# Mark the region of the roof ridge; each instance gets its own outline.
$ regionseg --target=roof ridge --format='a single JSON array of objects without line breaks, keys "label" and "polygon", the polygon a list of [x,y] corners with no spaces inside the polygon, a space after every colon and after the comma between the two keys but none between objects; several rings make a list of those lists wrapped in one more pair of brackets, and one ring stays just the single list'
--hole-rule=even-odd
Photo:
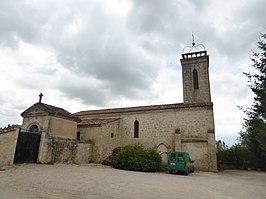
[{"label": "roof ridge", "polygon": [[94,118],[92,119],[82,119],[78,124],[79,127],[86,126],[101,126],[101,125],[116,121],[120,119],[121,118],[97,118],[99,119]]},{"label": "roof ridge", "polygon": [[183,108],[198,107],[207,106],[211,106],[214,104],[211,102],[205,102],[203,103],[196,103],[190,104],[178,103],[168,104],[152,105],[140,106],[130,107],[112,108],[103,109],[93,110],[79,111],[81,112],[74,113],[74,115],[79,116],[91,114],[99,114],[114,113],[131,112],[140,111],[157,110],[175,108]]},{"label": "roof ridge", "polygon": [[50,115],[59,116],[63,117],[68,118],[74,119],[75,121],[79,121],[79,120],[78,116],[75,115],[62,108],[54,106],[40,102],[37,102],[22,113],[21,114],[22,117],[24,117],[24,115],[28,112],[35,106],[39,106],[43,108],[44,110],[45,111],[49,113]]}]

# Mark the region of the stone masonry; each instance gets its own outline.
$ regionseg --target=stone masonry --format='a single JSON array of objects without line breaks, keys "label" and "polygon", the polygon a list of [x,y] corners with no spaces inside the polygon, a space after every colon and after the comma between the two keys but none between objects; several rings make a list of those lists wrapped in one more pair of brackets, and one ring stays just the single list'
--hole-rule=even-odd
[{"label": "stone masonry", "polygon": [[[183,93],[184,103],[119,108],[82,111],[72,114],[61,108],[42,103],[40,94],[40,101],[29,108],[21,114],[23,118],[22,129],[31,133],[38,133],[41,135],[38,153],[37,162],[46,163],[62,162],[77,163],[84,163],[95,162],[100,163],[108,157],[116,147],[135,144],[150,148],[155,148],[161,156],[165,165],[167,162],[167,152],[174,151],[185,151],[189,153],[191,157],[195,162],[195,169],[205,171],[217,171],[215,140],[215,129],[213,111],[213,105],[211,98],[209,76],[209,57],[205,51],[182,54],[181,60],[183,83]],[[10,142],[9,147],[5,154],[0,154],[0,166],[6,164],[12,164],[18,131],[15,133],[0,134],[0,150],[5,149],[5,142]]]}]

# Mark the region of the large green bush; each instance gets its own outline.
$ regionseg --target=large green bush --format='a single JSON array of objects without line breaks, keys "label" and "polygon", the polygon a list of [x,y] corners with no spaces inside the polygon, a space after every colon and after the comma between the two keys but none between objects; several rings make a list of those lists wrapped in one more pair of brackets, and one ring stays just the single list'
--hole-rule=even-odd
[{"label": "large green bush", "polygon": [[141,146],[135,145],[136,146],[128,145],[127,146],[121,147],[114,149],[114,155],[113,159],[112,166],[119,169],[138,171],[153,172],[158,171],[161,169],[162,161],[160,156],[156,150],[152,149],[146,149]]}]

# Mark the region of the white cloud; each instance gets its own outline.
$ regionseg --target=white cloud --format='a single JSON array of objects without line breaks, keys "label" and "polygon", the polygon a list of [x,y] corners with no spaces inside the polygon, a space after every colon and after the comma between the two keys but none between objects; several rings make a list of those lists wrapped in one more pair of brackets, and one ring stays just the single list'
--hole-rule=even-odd
[{"label": "white cloud", "polygon": [[20,123],[21,119],[19,114],[38,100],[39,92],[44,92],[44,102],[67,109],[70,113],[86,109],[182,102],[182,89],[181,70],[179,60],[183,48],[191,43],[191,32],[195,34],[196,43],[203,43],[208,51],[210,58],[210,73],[215,116],[217,137],[225,139],[232,143],[240,130],[243,113],[238,109],[237,105],[249,106],[252,102],[252,94],[247,86],[247,80],[241,72],[251,71],[249,57],[253,50],[256,50],[256,40],[260,32],[265,32],[265,1],[261,0],[250,1],[221,1],[199,0],[182,1],[170,0],[166,2],[159,0],[148,1],[136,0],[94,0],[90,1],[78,0],[39,1],[25,0],[16,1],[2,0],[0,4],[1,9],[0,18],[0,82],[0,100],[1,104],[0,117],[0,127],[10,123]]},{"label": "white cloud", "polygon": [[246,85],[246,80],[243,74],[221,73],[216,74],[211,74],[211,78],[212,100],[214,103],[214,111],[216,127],[216,131],[217,135],[216,138],[224,140],[231,145],[235,143],[237,137],[239,132],[240,132],[242,123],[245,116],[243,112],[239,107],[241,106],[245,107],[249,106],[252,102],[253,95]]}]

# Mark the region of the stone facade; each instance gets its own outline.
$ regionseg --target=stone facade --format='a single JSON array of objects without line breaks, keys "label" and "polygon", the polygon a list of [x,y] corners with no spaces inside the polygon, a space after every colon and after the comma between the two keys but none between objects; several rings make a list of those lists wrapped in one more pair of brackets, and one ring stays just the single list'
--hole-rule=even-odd
[{"label": "stone facade", "polygon": [[60,137],[51,136],[45,135],[47,136],[42,136],[40,149],[38,158],[38,162],[41,163],[65,163],[86,164],[92,162],[92,143],[90,142],[85,142],[87,141],[80,142],[75,139],[68,139]]},{"label": "stone facade", "polygon": [[[110,123],[100,126],[94,127],[90,126],[84,127],[78,127],[78,131],[82,133],[84,139],[90,139],[95,143],[95,147],[93,150],[94,161],[99,162],[103,161],[107,156],[111,154],[113,149],[118,146],[139,144],[149,148],[155,148],[159,151],[163,152],[167,152],[176,150],[189,152],[191,154],[191,158],[195,161],[195,165],[198,170],[211,171],[216,171],[216,165],[215,160],[212,162],[216,155],[214,135],[214,124],[212,103],[208,104],[196,104],[188,106],[184,106],[184,104],[180,104],[164,105],[157,109],[157,106],[150,106],[142,107],[142,110],[138,110],[134,111],[134,107],[126,109],[132,109],[129,113],[124,109],[122,113],[115,109],[108,110],[106,114],[98,114],[94,111],[82,112],[76,114],[83,120],[94,120],[97,118],[105,118],[105,120],[109,119]],[[134,122],[139,121],[139,137],[134,139]],[[111,122],[110,118],[120,118]],[[162,151],[162,145],[166,147],[163,149],[168,151]],[[113,137],[111,136],[113,132]]]},{"label": "stone facade", "polygon": [[23,119],[22,126],[21,128],[26,131],[30,131],[30,129],[33,125],[37,126],[39,131],[43,133],[45,133],[51,136],[62,137],[72,139],[76,139],[77,125],[77,121],[78,123],[79,119],[66,111],[60,108],[45,104],[41,103],[37,103],[32,106],[22,113]]},{"label": "stone facade", "polygon": [[[88,140],[92,142],[93,144],[92,162],[101,162],[110,155],[112,154],[112,150],[118,146],[120,146],[120,142],[119,129],[120,119],[114,118],[109,119],[97,120],[97,125],[96,123],[95,125],[95,120],[90,120],[90,123],[86,122],[86,118],[83,123],[84,124],[79,124],[79,126],[78,130],[81,134],[82,136],[82,140]],[[91,121],[94,121],[92,125]]]},{"label": "stone facade", "polygon": [[[166,153],[170,151],[187,151],[195,162],[195,169],[205,171],[217,171],[215,140],[215,131],[213,111],[213,105],[211,101],[209,77],[209,57],[206,51],[199,52],[183,54],[181,60],[183,76],[183,89],[184,103],[123,108],[98,110],[92,111],[82,111],[75,114],[82,120],[78,125],[78,131],[81,133],[84,140],[90,140],[94,143],[93,152],[93,161],[98,162],[102,162],[107,156],[111,154],[113,149],[119,146],[139,144],[145,147],[154,148],[160,153],[165,164],[167,163]],[[135,122],[138,122],[138,137],[135,136]]]},{"label": "stone facade", "polygon": [[[211,102],[210,86],[209,79],[209,56],[207,55],[207,51],[199,51],[201,52],[183,54],[182,57],[181,61],[182,67],[183,89],[183,97],[184,103],[192,103]],[[193,87],[197,87],[198,88],[193,88]]]},{"label": "stone facade", "polygon": [[[54,163],[58,162],[75,163],[79,164],[84,163],[95,162],[100,163],[112,154],[114,148],[121,146],[138,144],[148,148],[155,148],[161,156],[164,163],[167,164],[167,152],[174,151],[185,151],[189,153],[191,157],[195,162],[195,169],[205,171],[217,171],[215,140],[215,129],[213,111],[213,105],[211,101],[209,77],[209,57],[206,51],[183,54],[181,59],[183,79],[183,89],[184,103],[120,108],[83,111],[72,114],[63,109],[46,104],[41,103],[41,96],[39,103],[35,104],[22,113],[23,121],[21,128],[30,133],[40,133],[41,135],[37,161],[43,163]],[[14,140],[17,135],[15,134],[0,135],[10,142],[14,144]],[[12,158],[8,158],[4,157],[6,164],[12,162]],[[13,152],[11,148],[7,154],[11,157]]]},{"label": "stone facade", "polygon": [[92,143],[88,141],[84,141],[80,142],[76,139],[77,135],[77,122],[80,121],[77,117],[60,108],[45,104],[40,102],[35,104],[22,113],[23,118],[23,122],[21,128],[25,131],[30,132],[32,126],[37,126],[38,132],[35,133],[41,133],[41,136],[38,155],[37,162],[42,163],[56,163],[60,162],[67,163],[73,163],[82,164],[91,162],[92,148]]}]

